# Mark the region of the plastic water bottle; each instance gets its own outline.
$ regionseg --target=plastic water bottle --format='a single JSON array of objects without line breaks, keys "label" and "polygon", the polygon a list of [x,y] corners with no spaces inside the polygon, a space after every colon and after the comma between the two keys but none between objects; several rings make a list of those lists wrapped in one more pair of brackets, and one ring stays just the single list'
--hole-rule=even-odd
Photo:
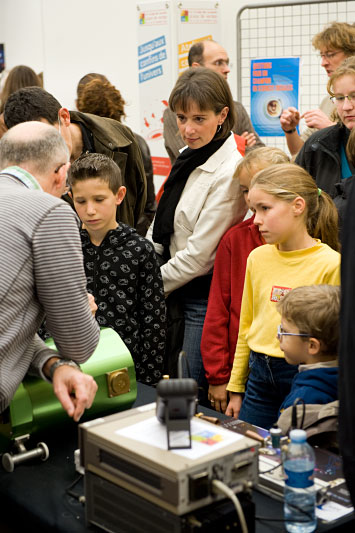
[{"label": "plastic water bottle", "polygon": [[284,503],[284,514],[286,530],[291,533],[309,533],[314,531],[317,526],[317,521],[315,513],[316,501],[316,494],[312,477],[315,464],[315,456],[312,447],[307,443],[305,430],[291,430],[290,435],[291,441],[286,452],[283,465],[287,478],[285,482]]}]

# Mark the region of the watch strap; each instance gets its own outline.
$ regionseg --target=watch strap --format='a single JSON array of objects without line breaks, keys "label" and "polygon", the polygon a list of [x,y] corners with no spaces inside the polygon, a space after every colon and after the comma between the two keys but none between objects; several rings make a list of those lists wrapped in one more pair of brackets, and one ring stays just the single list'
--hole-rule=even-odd
[{"label": "watch strap", "polygon": [[49,370],[50,379],[53,380],[53,376],[56,369],[59,367],[64,365],[73,367],[74,368],[81,371],[79,364],[72,360],[68,359],[59,359],[53,364],[52,364]]}]

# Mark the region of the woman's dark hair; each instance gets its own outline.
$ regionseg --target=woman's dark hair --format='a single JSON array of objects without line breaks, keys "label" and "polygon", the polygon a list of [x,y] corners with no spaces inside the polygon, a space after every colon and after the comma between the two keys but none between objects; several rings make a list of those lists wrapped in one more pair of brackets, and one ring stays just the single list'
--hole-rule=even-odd
[{"label": "woman's dark hair", "polygon": [[227,116],[221,127],[220,131],[215,136],[215,140],[225,138],[232,129],[236,121],[233,98],[228,84],[221,74],[204,67],[192,67],[183,72],[177,81],[169,97],[169,106],[174,113],[180,109],[184,112],[187,112],[192,102],[195,103],[201,111],[205,111],[212,110],[215,114],[219,114],[225,106],[229,108]]},{"label": "woman's dark hair", "polygon": [[27,87],[33,86],[42,87],[42,82],[38,75],[31,68],[24,65],[19,65],[11,69],[9,73],[5,82],[4,87],[1,93],[1,98],[0,113],[4,112],[4,107],[7,100],[11,94],[22,88]]}]

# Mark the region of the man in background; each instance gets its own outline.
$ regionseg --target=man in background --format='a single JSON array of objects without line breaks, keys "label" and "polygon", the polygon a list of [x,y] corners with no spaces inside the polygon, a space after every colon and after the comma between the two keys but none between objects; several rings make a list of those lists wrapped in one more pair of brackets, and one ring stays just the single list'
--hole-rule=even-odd
[{"label": "man in background", "polygon": [[[323,98],[318,109],[309,110],[302,114],[294,107],[285,108],[280,117],[280,125],[285,134],[288,148],[292,156],[296,155],[310,136],[318,130],[334,125],[336,123],[334,115],[335,108],[328,94]],[[355,55],[355,26],[347,23],[333,22],[322,31],[313,37],[312,42],[315,49],[319,51],[320,63],[325,70],[329,78],[347,57]],[[300,136],[297,131],[297,127],[302,117],[307,125],[306,129]]]},{"label": "man in background", "polygon": [[7,100],[4,111],[4,120],[8,129],[17,124],[28,121],[42,121],[55,126],[61,134],[67,144],[70,154],[70,161],[75,161],[81,154],[94,152],[106,155],[114,160],[120,168],[127,191],[126,197],[117,210],[117,219],[125,223],[135,227],[145,207],[147,194],[146,178],[140,151],[134,136],[130,129],[117,121],[109,118],[64,109],[55,97],[40,87],[28,87],[19,90],[12,94]]}]

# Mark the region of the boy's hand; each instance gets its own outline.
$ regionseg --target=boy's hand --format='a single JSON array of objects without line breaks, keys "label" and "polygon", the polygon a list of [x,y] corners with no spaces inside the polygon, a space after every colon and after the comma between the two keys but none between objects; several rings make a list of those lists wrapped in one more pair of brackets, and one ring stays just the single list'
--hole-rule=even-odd
[{"label": "boy's hand", "polygon": [[239,417],[239,413],[241,408],[243,396],[239,393],[231,393],[230,391],[230,400],[227,408],[225,413],[228,417],[229,416],[233,417],[237,419]]},{"label": "boy's hand", "polygon": [[79,421],[85,409],[91,407],[98,387],[93,377],[80,371],[81,370],[65,365],[63,365],[55,369],[53,376],[53,386],[54,392],[61,404],[71,418],[72,417],[77,422]]},{"label": "boy's hand", "polygon": [[226,389],[228,383],[218,385],[209,385],[208,394],[208,398],[212,406],[216,411],[224,413],[227,407],[228,399],[228,393]]}]

